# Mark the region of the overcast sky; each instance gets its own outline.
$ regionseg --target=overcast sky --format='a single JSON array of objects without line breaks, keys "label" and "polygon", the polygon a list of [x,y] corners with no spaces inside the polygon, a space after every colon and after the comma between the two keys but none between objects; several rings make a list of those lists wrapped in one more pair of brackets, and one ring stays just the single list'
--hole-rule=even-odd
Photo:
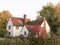
[{"label": "overcast sky", "polygon": [[0,0],[0,12],[4,10],[8,10],[13,16],[18,17],[23,17],[24,14],[26,14],[28,18],[32,19],[32,20],[37,18],[35,17],[39,14],[37,13],[40,9],[41,11],[42,6],[48,4],[46,3],[53,2],[51,3],[56,4],[60,1],[58,0]]}]

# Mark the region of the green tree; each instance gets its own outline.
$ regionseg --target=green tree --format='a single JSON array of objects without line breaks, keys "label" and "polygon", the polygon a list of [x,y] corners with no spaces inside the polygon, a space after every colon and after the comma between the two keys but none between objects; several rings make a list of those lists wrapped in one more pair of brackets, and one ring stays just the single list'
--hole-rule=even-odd
[{"label": "green tree", "polygon": [[46,5],[48,6],[43,6],[43,9],[40,11],[39,12],[40,15],[44,17],[46,17],[46,19],[48,22],[51,28],[51,32],[52,30],[56,35],[57,29],[57,23],[58,25],[57,20],[58,19],[57,16],[55,14],[56,11],[54,6],[53,8],[51,5]]}]

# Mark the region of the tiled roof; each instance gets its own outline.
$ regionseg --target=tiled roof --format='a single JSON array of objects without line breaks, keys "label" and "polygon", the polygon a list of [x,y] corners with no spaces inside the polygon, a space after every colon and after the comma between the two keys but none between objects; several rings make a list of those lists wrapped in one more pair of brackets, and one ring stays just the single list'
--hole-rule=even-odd
[{"label": "tiled roof", "polygon": [[14,17],[11,17],[12,21],[14,26],[22,26],[23,24],[22,19]]},{"label": "tiled roof", "polygon": [[[24,20],[24,18],[23,18],[11,17],[12,21],[14,26],[23,26]],[[30,21],[30,19],[26,19],[26,22]]]}]

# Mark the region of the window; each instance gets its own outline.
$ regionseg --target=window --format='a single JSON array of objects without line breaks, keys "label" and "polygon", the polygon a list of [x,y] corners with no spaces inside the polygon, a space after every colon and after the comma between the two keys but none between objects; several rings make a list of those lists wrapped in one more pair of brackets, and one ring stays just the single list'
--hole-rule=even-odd
[{"label": "window", "polygon": [[10,31],[9,34],[10,35],[11,35]]},{"label": "window", "polygon": [[16,29],[19,29],[18,25],[17,27],[16,25]]},{"label": "window", "polygon": [[24,35],[26,35],[26,31],[24,31]]},{"label": "window", "polygon": [[9,26],[9,29],[11,29],[11,26]]}]

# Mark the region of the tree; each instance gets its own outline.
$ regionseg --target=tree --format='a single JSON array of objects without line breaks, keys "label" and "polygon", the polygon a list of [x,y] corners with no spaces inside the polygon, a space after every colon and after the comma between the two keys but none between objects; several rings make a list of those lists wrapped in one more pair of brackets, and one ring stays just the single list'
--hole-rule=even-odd
[{"label": "tree", "polygon": [[10,11],[2,11],[4,12],[0,12],[0,37],[4,37],[6,34],[7,33],[6,28],[7,23],[9,18],[13,16],[8,12]]},{"label": "tree", "polygon": [[58,25],[57,20],[58,19],[56,15],[55,16],[56,9],[55,11],[55,7],[53,7],[50,5],[46,5],[46,7],[45,5],[41,11],[39,11],[39,14],[44,17],[46,17],[46,19],[49,24],[51,28],[51,32],[52,30],[56,35],[57,29],[57,23]]},{"label": "tree", "polygon": [[0,28],[2,28],[6,29],[6,25],[8,21],[9,18],[12,17],[12,16],[9,11],[2,11],[4,12],[0,12],[0,26],[1,24]]}]

